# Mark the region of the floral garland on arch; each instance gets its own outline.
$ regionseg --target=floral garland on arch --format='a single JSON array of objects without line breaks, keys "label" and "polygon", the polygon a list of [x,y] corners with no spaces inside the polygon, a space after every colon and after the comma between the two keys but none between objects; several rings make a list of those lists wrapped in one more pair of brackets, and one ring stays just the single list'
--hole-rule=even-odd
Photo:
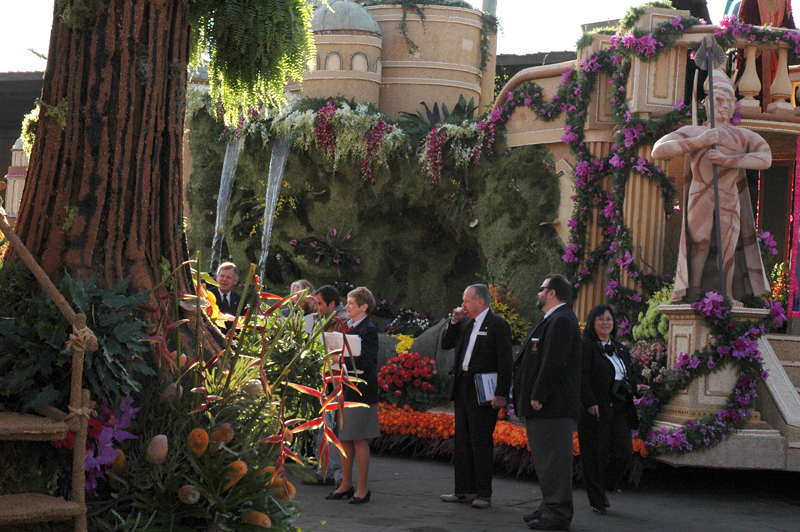
[{"label": "floral garland on arch", "polygon": [[[621,286],[623,272],[647,292],[657,290],[665,279],[655,274],[643,271],[634,262],[635,253],[630,232],[624,220],[623,209],[627,182],[631,169],[656,183],[662,190],[666,217],[670,217],[677,208],[674,181],[652,162],[637,155],[641,146],[652,144],[659,138],[683,125],[690,115],[690,107],[680,101],[671,112],[657,119],[650,119],[631,114],[626,103],[625,92],[633,57],[649,62],[670,48],[686,29],[705,22],[693,17],[677,17],[656,27],[651,34],[638,29],[612,35],[610,49],[596,52],[580,62],[577,69],[569,69],[563,75],[556,93],[550,102],[544,102],[543,89],[533,82],[525,82],[508,94],[506,100],[487,118],[494,123],[504,124],[518,106],[528,107],[543,121],[551,121],[566,112],[563,142],[568,144],[577,161],[575,172],[575,207],[569,223],[570,238],[562,258],[568,266],[568,274],[576,289],[589,282],[602,265],[606,265],[606,297],[624,315],[637,315],[644,305],[640,292]],[[584,141],[584,130],[590,100],[599,72],[609,74],[613,95],[610,100],[618,129],[608,157],[594,158]],[[594,207],[598,207],[598,222],[603,229],[604,241],[594,250],[587,252],[588,228]],[[630,324],[627,319],[621,322],[621,333],[628,333]],[[610,188],[605,187],[603,181],[608,176]]]},{"label": "floral garland on arch", "polygon": [[[652,453],[687,452],[697,448],[709,448],[715,446],[747,421],[759,381],[767,378],[768,374],[763,368],[757,340],[765,333],[765,322],[737,322],[731,313],[731,301],[714,290],[692,303],[692,308],[703,316],[716,342],[691,354],[682,353],[673,369],[662,373],[661,378],[653,382],[651,387],[641,398],[636,400],[640,415],[639,433],[646,435],[645,440]],[[655,418],[661,406],[696,379],[717,371],[724,365],[732,365],[739,374],[734,390],[730,395],[725,408],[703,419],[686,421],[680,428],[673,430],[666,429],[652,430]],[[779,326],[787,320],[785,311],[778,301],[774,301],[769,305],[770,315],[768,320],[772,325]]]}]

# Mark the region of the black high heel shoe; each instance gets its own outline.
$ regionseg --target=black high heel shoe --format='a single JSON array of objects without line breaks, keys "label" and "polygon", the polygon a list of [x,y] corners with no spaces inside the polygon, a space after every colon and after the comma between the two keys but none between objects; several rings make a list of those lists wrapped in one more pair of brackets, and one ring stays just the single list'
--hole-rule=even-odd
[{"label": "black high heel shoe", "polygon": [[325,496],[325,499],[330,500],[336,500],[353,497],[355,490],[352,485],[349,489],[344,492],[338,492],[334,491]]},{"label": "black high heel shoe", "polygon": [[363,497],[357,497],[353,496],[349,501],[350,504],[361,504],[366,503],[370,501],[371,491],[368,490],[368,493]]}]

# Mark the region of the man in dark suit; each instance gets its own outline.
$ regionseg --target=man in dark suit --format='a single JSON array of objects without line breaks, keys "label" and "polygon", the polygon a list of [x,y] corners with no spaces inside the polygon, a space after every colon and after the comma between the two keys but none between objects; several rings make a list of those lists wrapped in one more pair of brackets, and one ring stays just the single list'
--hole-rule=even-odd
[{"label": "man in dark suit", "polygon": [[[220,287],[213,286],[208,290],[214,294],[220,312],[232,315],[236,315],[240,301],[240,295],[234,292],[233,289],[239,280],[239,270],[237,266],[230,262],[226,262],[219,265],[215,276]],[[232,326],[232,322],[226,322],[226,333]]]},{"label": "man in dark suit", "polygon": [[568,530],[573,516],[572,479],[573,426],[580,414],[581,352],[581,336],[577,318],[569,306],[572,296],[572,286],[566,278],[560,275],[548,275],[540,288],[537,306],[546,313],[544,319],[536,325],[524,342],[514,366],[514,402],[517,415],[525,417],[527,436],[543,498],[538,510],[523,517],[531,528],[538,530]]},{"label": "man in dark suit", "polygon": [[[510,389],[513,360],[511,352],[511,332],[509,323],[489,310],[491,294],[485,285],[473,285],[464,290],[462,306],[454,309],[453,316],[442,339],[442,349],[455,349],[455,358],[453,367],[451,400],[455,400],[455,428],[454,445],[455,467],[455,493],[440,496],[444,502],[470,502],[474,508],[486,508],[491,505],[493,457],[493,434],[497,419],[497,410],[506,404]],[[495,393],[490,405],[479,405],[475,383],[475,374],[497,373]]]}]

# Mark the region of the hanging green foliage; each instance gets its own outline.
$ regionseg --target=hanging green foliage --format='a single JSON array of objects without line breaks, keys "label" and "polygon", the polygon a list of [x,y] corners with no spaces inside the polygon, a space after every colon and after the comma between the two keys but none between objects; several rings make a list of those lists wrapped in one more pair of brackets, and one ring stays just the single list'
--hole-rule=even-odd
[{"label": "hanging green foliage", "polygon": [[191,63],[198,66],[206,52],[209,57],[209,76],[212,100],[222,103],[222,113],[227,123],[233,123],[245,109],[256,107],[261,103],[280,104],[283,100],[283,89],[289,78],[302,81],[306,61],[316,53],[311,28],[312,8],[303,0],[194,0],[190,12],[192,32]]}]

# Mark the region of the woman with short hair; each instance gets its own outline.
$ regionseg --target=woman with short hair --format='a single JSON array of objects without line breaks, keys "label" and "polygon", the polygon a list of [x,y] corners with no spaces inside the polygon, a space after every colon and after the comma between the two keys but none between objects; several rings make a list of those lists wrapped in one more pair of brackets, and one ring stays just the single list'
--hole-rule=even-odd
[{"label": "woman with short hair", "polygon": [[[361,340],[360,357],[350,357],[343,353],[339,361],[350,370],[355,366],[358,378],[364,381],[356,383],[359,393],[345,385],[343,394],[345,401],[365,403],[367,407],[346,408],[338,435],[346,455],[342,455],[343,478],[340,487],[325,497],[330,500],[349,498],[350,504],[360,504],[369,502],[371,494],[367,484],[370,458],[369,439],[381,436],[377,409],[378,395],[377,370],[378,328],[368,317],[375,305],[374,297],[366,287],[359,287],[348,293],[346,308],[348,316],[345,333],[358,335]],[[357,491],[353,485],[352,472],[354,458],[357,463],[359,476]]]}]

